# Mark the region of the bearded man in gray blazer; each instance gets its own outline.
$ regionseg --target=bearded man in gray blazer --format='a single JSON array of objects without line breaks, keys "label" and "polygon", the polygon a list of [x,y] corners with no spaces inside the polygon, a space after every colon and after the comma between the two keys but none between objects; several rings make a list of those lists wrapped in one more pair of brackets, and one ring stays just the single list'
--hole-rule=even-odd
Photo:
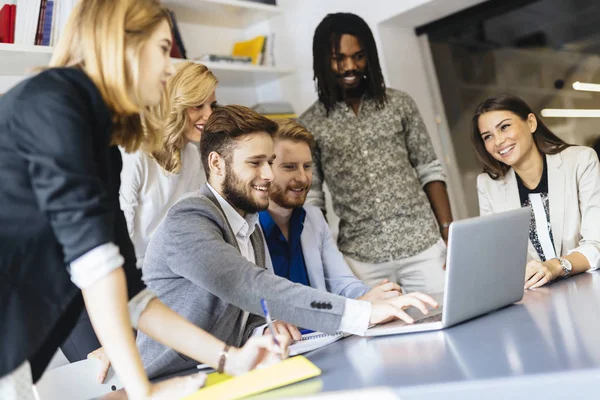
[{"label": "bearded man in gray blazer", "polygon": [[[427,313],[426,304],[436,308],[436,302],[426,295],[416,294],[395,297],[390,300],[371,302],[349,299],[294,283],[270,273],[265,267],[264,241],[261,232],[257,229],[258,211],[267,209],[269,201],[268,190],[274,177],[271,165],[275,157],[272,137],[278,128],[274,122],[243,106],[224,106],[216,109],[205,125],[200,144],[201,157],[208,182],[199,191],[188,194],[171,208],[150,241],[143,266],[144,283],[167,305],[184,317],[230,345],[239,346],[262,325],[260,298],[266,299],[273,317],[280,321],[279,332],[286,331],[294,337],[298,334],[296,329],[285,325],[283,321],[299,326],[332,334],[339,330],[354,334],[364,334],[370,324],[380,323],[399,318],[411,323],[413,321],[403,310],[412,305]],[[146,372],[153,378],[193,368],[197,362],[165,347],[140,332],[137,339]]]}]

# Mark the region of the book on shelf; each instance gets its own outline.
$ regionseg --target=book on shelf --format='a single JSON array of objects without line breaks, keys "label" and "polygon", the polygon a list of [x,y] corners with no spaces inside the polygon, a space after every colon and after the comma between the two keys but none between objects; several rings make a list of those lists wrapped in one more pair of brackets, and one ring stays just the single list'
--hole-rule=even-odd
[{"label": "book on shelf", "polygon": [[238,42],[235,43],[232,53],[233,56],[251,57],[253,65],[273,66],[275,65],[274,52],[274,43],[275,37],[274,33],[267,35],[261,35],[249,40]]},{"label": "book on shelf", "polygon": [[185,48],[177,22],[175,14],[172,10],[169,10],[169,14],[171,19],[172,25],[172,46],[170,56],[173,58],[187,59],[187,53]]},{"label": "book on shelf", "polygon": [[276,6],[277,5],[277,1],[275,0],[239,0],[242,1],[247,1],[251,2],[264,4]]},{"label": "book on shelf", "polygon": [[16,10],[16,5],[12,4],[4,4],[0,10],[0,43],[14,43],[14,30]]},{"label": "book on shelf", "polygon": [[229,64],[252,64],[252,58],[245,56],[220,55],[216,54],[205,54],[200,57],[195,58],[195,60],[202,62],[222,63]]},{"label": "book on shelf", "polygon": [[[56,44],[56,40],[59,36],[58,31],[66,22],[76,0],[13,0],[14,4],[5,4],[0,11],[0,42],[5,43],[10,43],[22,45],[39,45],[52,46]],[[59,2],[61,6],[62,15],[58,16]]]},{"label": "book on shelf", "polygon": [[269,115],[282,114],[280,115],[289,114],[295,114],[292,106],[289,102],[281,101],[275,102],[268,102],[258,103],[251,108],[258,113],[264,115],[271,114]]},{"label": "book on shelf", "polygon": [[261,55],[265,41],[265,36],[261,35],[247,41],[235,42],[232,53],[233,56],[237,56],[250,57],[252,60],[252,64],[256,65],[260,65],[260,61]]}]

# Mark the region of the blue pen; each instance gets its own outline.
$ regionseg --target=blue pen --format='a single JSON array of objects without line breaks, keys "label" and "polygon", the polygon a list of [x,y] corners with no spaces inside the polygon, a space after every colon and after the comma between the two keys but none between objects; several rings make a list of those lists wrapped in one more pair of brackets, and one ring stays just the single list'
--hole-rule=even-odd
[{"label": "blue pen", "polygon": [[273,337],[274,342],[277,346],[281,346],[280,345],[276,338],[276,334],[274,329],[273,326],[273,322],[270,316],[267,306],[266,300],[263,298],[259,301],[261,301],[261,305],[267,322],[268,327]]}]

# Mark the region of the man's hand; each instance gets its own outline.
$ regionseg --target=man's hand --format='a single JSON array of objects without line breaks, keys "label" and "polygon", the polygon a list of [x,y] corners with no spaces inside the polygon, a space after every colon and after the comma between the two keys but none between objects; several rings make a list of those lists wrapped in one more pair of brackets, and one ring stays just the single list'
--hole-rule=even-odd
[{"label": "man's hand", "polygon": [[378,324],[388,322],[396,319],[400,319],[409,324],[414,322],[413,318],[411,317],[405,312],[403,310],[409,307],[417,307],[424,315],[428,314],[428,305],[432,308],[437,308],[438,304],[434,299],[427,295],[417,292],[413,292],[406,295],[396,297],[386,300],[372,303],[371,315],[369,323],[372,324]]},{"label": "man's hand", "polygon": [[384,279],[377,285],[369,291],[362,296],[357,299],[372,302],[378,301],[400,296],[402,293],[402,289],[397,283],[391,282],[387,279]]},{"label": "man's hand", "polygon": [[102,364],[101,370],[98,372],[97,379],[98,383],[103,383],[107,375],[111,365],[110,361],[106,355],[102,347],[101,347],[87,355],[87,358],[90,359],[94,358],[100,360]]},{"label": "man's hand", "polygon": [[[291,342],[296,340],[300,340],[302,336],[300,332],[297,327],[291,324],[278,320],[273,323],[273,327],[275,331],[276,335],[285,337]],[[263,334],[264,335],[270,335],[270,332],[268,328],[265,328]]]},{"label": "man's hand", "polygon": [[544,285],[561,276],[563,273],[562,267],[557,259],[553,259],[543,262],[531,260],[527,263],[524,289],[534,289]]}]

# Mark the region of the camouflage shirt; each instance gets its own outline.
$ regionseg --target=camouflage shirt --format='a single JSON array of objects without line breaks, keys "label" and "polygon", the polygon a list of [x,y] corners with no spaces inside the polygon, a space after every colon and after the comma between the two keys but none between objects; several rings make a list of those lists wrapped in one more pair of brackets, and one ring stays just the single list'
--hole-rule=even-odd
[{"label": "camouflage shirt", "polygon": [[413,99],[406,93],[387,88],[387,103],[383,109],[378,109],[375,100],[363,99],[357,116],[346,103],[341,102],[326,116],[325,107],[317,101],[298,120],[315,136],[316,144],[314,152],[313,184],[307,202],[325,209],[325,202],[321,184],[326,181],[333,199],[333,209],[340,219],[338,243],[340,250],[346,255],[362,262],[379,263],[411,257],[434,245],[440,238],[438,225],[423,187],[431,181],[445,181],[445,175],[441,164],[437,158],[425,126]]}]

